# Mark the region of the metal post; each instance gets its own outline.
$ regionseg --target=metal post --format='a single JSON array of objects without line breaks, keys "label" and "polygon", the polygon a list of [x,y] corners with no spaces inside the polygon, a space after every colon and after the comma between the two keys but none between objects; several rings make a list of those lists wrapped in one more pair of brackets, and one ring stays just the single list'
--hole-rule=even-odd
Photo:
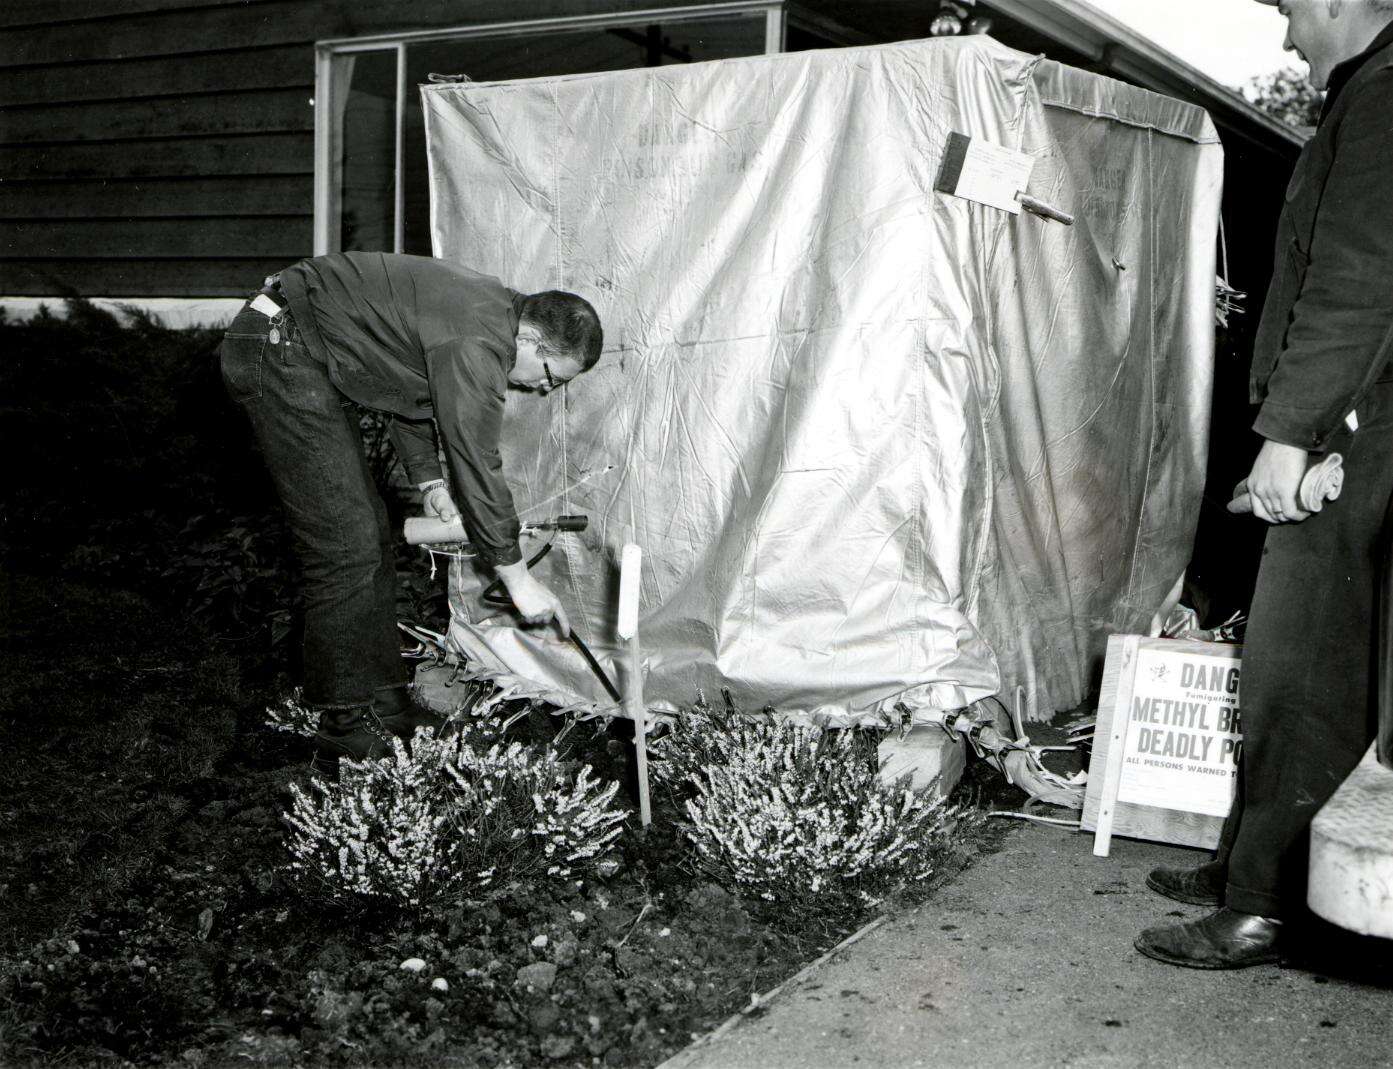
[{"label": "metal post", "polygon": [[338,221],[335,209],[336,192],[333,188],[332,147],[333,108],[331,98],[331,68],[333,54],[331,50],[320,46],[315,52],[314,127],[313,241],[312,255],[322,255],[330,251],[331,228]]}]

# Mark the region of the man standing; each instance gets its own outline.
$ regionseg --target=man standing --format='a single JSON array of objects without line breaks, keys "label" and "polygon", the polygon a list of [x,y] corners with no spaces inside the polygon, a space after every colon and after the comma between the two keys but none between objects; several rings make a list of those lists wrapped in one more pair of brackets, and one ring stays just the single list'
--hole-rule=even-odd
[{"label": "man standing", "polygon": [[[319,715],[314,766],[332,774],[341,756],[360,759],[388,751],[392,734],[405,738],[422,721],[409,699],[396,624],[396,581],[388,516],[365,461],[354,402],[389,415],[391,438],[409,479],[422,489],[427,512],[447,521],[460,514],[483,562],[496,569],[523,620],[534,625],[554,620],[564,635],[570,629],[558,597],[529,573],[518,546],[519,525],[502,470],[499,442],[507,386],[546,393],[593,366],[602,348],[602,328],[592,305],[574,294],[552,291],[524,296],[481,274],[429,257],[352,252],[306,259],[271,277],[233,321],[221,345],[222,372],[230,395],[244,407],[286,513],[304,580],[304,699]],[[439,465],[436,427],[446,456],[447,476]]]},{"label": "man standing", "polygon": [[[1278,960],[1281,924],[1304,912],[1309,827],[1313,817],[1358,763],[1374,737],[1373,677],[1377,574],[1393,486],[1393,158],[1393,0],[1281,0],[1276,6],[1288,21],[1286,47],[1309,63],[1311,86],[1328,91],[1317,130],[1298,160],[1279,222],[1275,271],[1256,338],[1251,379],[1252,401],[1262,405],[1254,428],[1265,440],[1247,481],[1255,514],[1270,524],[1246,636],[1241,694],[1244,743],[1238,796],[1214,861],[1195,869],[1155,869],[1147,883],[1173,900],[1222,907],[1201,921],[1144,930],[1136,949],[1163,962],[1195,968],[1236,968]],[[1344,494],[1315,516],[1301,510],[1297,490],[1309,463],[1328,451],[1344,455]]]}]

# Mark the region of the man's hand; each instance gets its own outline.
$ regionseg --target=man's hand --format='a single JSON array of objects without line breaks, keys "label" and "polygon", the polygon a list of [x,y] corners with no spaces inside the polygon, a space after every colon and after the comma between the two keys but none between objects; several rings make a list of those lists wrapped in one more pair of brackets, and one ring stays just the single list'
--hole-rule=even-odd
[{"label": "man's hand", "polygon": [[424,511],[427,516],[432,516],[449,523],[459,517],[459,512],[452,499],[446,483],[441,479],[433,482],[422,485]]},{"label": "man's hand", "polygon": [[1289,523],[1303,520],[1311,514],[1300,507],[1299,490],[1308,466],[1308,453],[1302,448],[1267,440],[1262,447],[1247,480],[1247,490],[1251,496],[1254,514],[1268,523]]},{"label": "man's hand", "polygon": [[530,624],[543,624],[554,619],[562,636],[570,636],[571,630],[565,611],[556,595],[529,573],[525,561],[519,561],[513,564],[496,566],[496,571],[503,581],[514,604],[526,622]]}]

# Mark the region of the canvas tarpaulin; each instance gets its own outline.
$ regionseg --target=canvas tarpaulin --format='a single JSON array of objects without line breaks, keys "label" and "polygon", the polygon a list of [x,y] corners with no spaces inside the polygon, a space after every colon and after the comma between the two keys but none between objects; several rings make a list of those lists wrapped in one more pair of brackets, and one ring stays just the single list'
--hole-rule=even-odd
[{"label": "canvas tarpaulin", "polygon": [[[1023,684],[1034,717],[1081,701],[1108,633],[1143,629],[1188,561],[1203,481],[1213,344],[1214,256],[1222,158],[1214,127],[1201,109],[973,38],[778,55],[585,76],[424,86],[435,252],[527,291],[571,289],[594,302],[606,327],[605,355],[592,371],[551,396],[511,396],[501,451],[523,521],[587,513],[588,532],[563,536],[537,569],[614,674],[617,556],[627,541],[644,551],[640,628],[648,664],[645,698],[670,710],[728,687],[740,706],[844,720],[878,718],[903,701],[909,709],[950,708]],[[540,691],[610,704],[571,645],[480,603],[481,575],[457,563],[451,576],[452,641],[476,662],[534,681]],[[933,191],[947,136],[954,130],[1032,154],[1031,194],[1078,215],[1073,228],[970,203]]]}]

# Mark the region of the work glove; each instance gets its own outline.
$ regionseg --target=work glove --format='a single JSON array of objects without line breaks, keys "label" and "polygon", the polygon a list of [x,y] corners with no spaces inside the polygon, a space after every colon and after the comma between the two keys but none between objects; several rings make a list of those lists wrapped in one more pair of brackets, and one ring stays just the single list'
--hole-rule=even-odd
[{"label": "work glove", "polygon": [[543,624],[554,620],[561,635],[565,637],[570,635],[570,627],[566,613],[558,597],[545,585],[530,574],[523,560],[510,565],[500,565],[495,567],[520,615],[528,624]]},{"label": "work glove", "polygon": [[1246,493],[1251,497],[1251,511],[1270,525],[1299,522],[1311,515],[1311,511],[1303,507],[1301,496],[1301,486],[1309,465],[1308,452],[1302,448],[1268,440],[1263,445],[1246,480]]},{"label": "work glove", "polygon": [[459,517],[459,512],[449,492],[448,487],[444,480],[436,480],[420,485],[423,496],[424,514],[429,517],[434,517],[444,522],[451,522]]}]

